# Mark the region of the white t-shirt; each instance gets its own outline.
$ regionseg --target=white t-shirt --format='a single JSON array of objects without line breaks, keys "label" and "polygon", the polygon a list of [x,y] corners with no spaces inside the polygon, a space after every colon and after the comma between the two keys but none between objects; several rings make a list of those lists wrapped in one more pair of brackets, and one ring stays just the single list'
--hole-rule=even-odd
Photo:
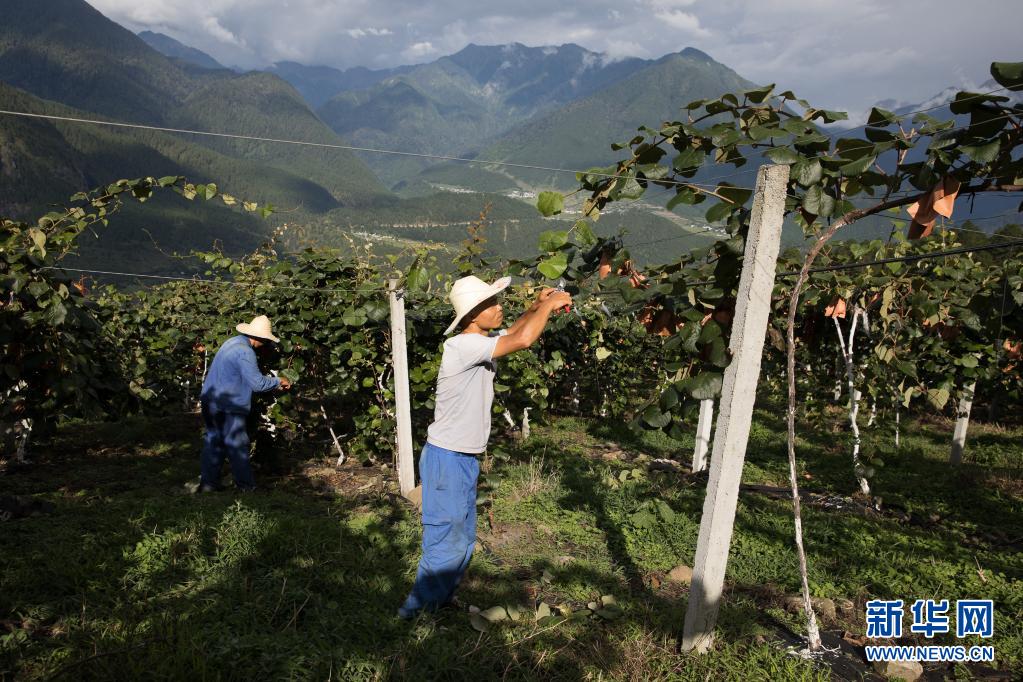
[{"label": "white t-shirt", "polygon": [[486,450],[490,432],[496,363],[493,356],[499,337],[472,333],[462,333],[446,339],[438,375],[434,419],[428,429],[428,442],[439,447],[462,453],[479,454]]}]

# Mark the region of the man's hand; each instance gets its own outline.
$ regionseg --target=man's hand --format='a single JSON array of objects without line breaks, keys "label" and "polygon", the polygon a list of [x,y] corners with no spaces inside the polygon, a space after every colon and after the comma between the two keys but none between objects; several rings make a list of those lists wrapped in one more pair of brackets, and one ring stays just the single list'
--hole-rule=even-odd
[{"label": "man's hand", "polygon": [[572,298],[570,294],[564,291],[554,290],[552,289],[547,297],[543,298],[543,302],[550,306],[554,310],[570,307],[572,303]]},{"label": "man's hand", "polygon": [[[550,310],[556,310],[570,304],[571,298],[561,290],[553,288],[545,288],[538,293],[535,303],[530,307],[529,312],[537,312],[541,310],[545,307],[550,307]],[[564,296],[568,297],[568,301],[555,305],[557,301],[556,297]]]},{"label": "man's hand", "polygon": [[280,377],[280,390],[289,390],[292,386],[291,382],[285,377]]},{"label": "man's hand", "polygon": [[554,294],[558,292],[558,290],[554,288],[545,288],[539,292],[537,298],[537,302],[545,302]]}]

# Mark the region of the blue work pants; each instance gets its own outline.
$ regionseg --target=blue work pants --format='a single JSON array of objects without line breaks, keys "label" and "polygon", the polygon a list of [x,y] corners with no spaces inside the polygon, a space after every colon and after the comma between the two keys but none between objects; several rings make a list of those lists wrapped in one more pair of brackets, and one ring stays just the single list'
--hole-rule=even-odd
[{"label": "blue work pants", "polygon": [[256,486],[249,458],[249,438],[246,428],[247,415],[238,413],[214,411],[203,400],[202,413],[205,429],[205,433],[201,457],[201,484],[219,487],[223,462],[226,456],[230,462],[231,470],[237,489],[251,490]]},{"label": "blue work pants", "polygon": [[398,612],[403,618],[410,618],[421,610],[434,611],[451,599],[471,560],[476,540],[476,498],[479,463],[474,455],[455,452],[427,443],[422,451],[419,466],[422,489],[422,520],[423,528],[422,555],[412,590]]}]

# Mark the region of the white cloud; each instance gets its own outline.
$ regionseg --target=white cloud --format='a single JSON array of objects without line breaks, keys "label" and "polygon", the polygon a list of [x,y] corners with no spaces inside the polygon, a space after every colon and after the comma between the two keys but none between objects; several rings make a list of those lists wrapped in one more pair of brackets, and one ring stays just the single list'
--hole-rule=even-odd
[{"label": "white cloud", "polygon": [[349,36],[355,39],[359,39],[368,36],[372,36],[376,37],[383,36],[392,35],[393,33],[390,29],[382,28],[367,27],[365,28],[357,27],[352,29],[348,29],[346,32]]},{"label": "white cloud", "polygon": [[201,19],[201,24],[206,32],[215,39],[219,41],[230,45],[244,47],[244,41],[240,39],[233,33],[222,26],[217,18],[212,16],[206,16]]},{"label": "white cloud", "polygon": [[634,41],[628,40],[611,40],[602,55],[601,62],[602,66],[615,62],[628,57],[654,57],[647,48]]},{"label": "white cloud", "polygon": [[413,61],[419,61],[424,57],[434,55],[438,53],[437,49],[430,41],[420,41],[412,44],[400,53],[407,59]]},{"label": "white cloud", "polygon": [[655,12],[656,18],[667,26],[680,30],[690,35],[702,37],[710,37],[710,32],[701,26],[698,18],[692,13],[674,9],[663,9]]}]

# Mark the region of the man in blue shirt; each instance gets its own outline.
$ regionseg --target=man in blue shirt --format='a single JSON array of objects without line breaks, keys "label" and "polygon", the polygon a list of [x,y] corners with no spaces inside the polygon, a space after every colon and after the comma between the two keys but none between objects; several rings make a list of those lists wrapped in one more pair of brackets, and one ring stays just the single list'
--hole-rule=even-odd
[{"label": "man in blue shirt", "polygon": [[200,493],[221,490],[220,475],[225,454],[229,460],[236,487],[240,490],[254,490],[255,483],[249,460],[249,438],[246,429],[246,420],[251,408],[252,393],[266,392],[277,389],[288,390],[291,385],[287,379],[260,374],[255,351],[268,343],[276,343],[280,340],[272,334],[270,320],[265,316],[258,316],[249,323],[235,326],[240,333],[223,344],[216,354],[208,372],[201,391],[201,409],[206,430],[201,457]]}]

